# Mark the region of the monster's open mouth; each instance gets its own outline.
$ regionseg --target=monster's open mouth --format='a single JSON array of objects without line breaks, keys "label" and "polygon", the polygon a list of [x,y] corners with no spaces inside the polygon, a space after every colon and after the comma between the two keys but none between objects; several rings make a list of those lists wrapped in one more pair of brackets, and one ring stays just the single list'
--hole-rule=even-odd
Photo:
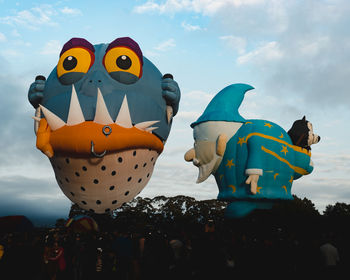
[{"label": "monster's open mouth", "polygon": [[101,157],[107,153],[132,149],[143,148],[151,149],[161,153],[164,147],[163,142],[151,131],[157,128],[151,126],[159,121],[157,120],[151,120],[135,124],[134,125],[131,119],[127,99],[125,95],[117,117],[114,122],[109,113],[102,95],[99,88],[97,98],[95,116],[93,121],[86,121],[83,114],[74,86],[73,85],[67,122],[65,122],[59,117],[40,104],[40,108],[45,118],[40,119],[36,118],[40,123],[37,133],[37,148],[51,158],[55,153],[82,156],[92,156]]}]

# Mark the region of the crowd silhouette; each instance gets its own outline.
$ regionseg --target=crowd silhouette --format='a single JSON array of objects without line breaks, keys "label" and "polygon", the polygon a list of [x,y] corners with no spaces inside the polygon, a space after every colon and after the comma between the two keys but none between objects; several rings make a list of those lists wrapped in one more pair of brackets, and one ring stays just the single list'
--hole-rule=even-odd
[{"label": "crowd silhouette", "polygon": [[[3,232],[0,241],[3,251],[0,261],[0,279],[70,280],[123,279],[131,280],[156,279],[254,279],[258,277],[269,278],[273,277],[286,279],[326,277],[334,280],[345,271],[349,262],[348,254],[350,242],[347,235],[340,235],[329,228],[321,231],[310,225],[304,230],[296,226],[295,230],[261,220],[228,221],[218,222],[210,220],[205,222],[191,225],[178,223],[156,224],[139,227],[126,222],[106,231],[75,232],[66,227],[39,229],[21,232]],[[306,227],[303,223],[299,227]]]}]

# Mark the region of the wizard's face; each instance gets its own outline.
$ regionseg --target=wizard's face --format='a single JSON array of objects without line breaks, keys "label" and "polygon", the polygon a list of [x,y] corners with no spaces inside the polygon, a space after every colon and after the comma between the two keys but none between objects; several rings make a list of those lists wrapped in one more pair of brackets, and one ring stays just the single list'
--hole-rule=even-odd
[{"label": "wizard's face", "polygon": [[185,161],[192,161],[194,165],[199,168],[199,172],[198,176],[197,183],[200,183],[206,180],[210,175],[210,174],[214,174],[220,164],[222,159],[223,153],[218,153],[218,145],[220,136],[226,129],[222,126],[222,122],[212,121],[208,121],[199,124],[195,126],[193,131],[194,143],[194,147],[185,153]]}]

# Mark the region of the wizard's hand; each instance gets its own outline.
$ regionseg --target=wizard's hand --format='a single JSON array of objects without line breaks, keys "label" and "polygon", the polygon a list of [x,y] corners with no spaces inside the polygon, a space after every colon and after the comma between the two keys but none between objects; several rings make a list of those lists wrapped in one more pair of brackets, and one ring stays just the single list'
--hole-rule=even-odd
[{"label": "wizard's hand", "polygon": [[258,186],[257,184],[259,179],[259,175],[253,174],[254,175],[249,175],[249,176],[246,181],[246,184],[250,185],[250,190],[252,194],[256,194],[257,192],[257,186]]}]

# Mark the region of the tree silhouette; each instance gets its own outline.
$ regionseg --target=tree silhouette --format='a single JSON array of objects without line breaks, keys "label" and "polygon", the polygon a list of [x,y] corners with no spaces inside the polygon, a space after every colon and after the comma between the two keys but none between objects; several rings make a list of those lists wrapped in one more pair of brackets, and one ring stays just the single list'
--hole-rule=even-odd
[{"label": "tree silhouette", "polygon": [[350,217],[350,204],[342,203],[338,202],[334,205],[327,205],[323,213],[326,217]]}]

